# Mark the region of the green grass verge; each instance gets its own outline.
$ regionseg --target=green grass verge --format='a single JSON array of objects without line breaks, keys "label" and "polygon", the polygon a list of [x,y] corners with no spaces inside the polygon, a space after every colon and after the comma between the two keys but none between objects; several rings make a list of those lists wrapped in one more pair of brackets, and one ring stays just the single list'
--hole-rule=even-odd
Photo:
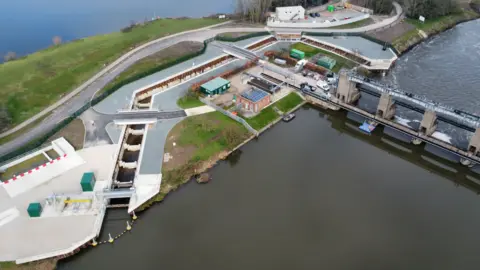
[{"label": "green grass verge", "polygon": [[432,19],[428,19],[423,23],[418,20],[414,19],[406,19],[406,22],[415,26],[415,29],[407,32],[401,36],[393,40],[392,44],[398,51],[402,52],[406,50],[411,46],[421,41],[423,38],[418,32],[419,29],[426,33],[428,36],[436,34],[446,30],[447,29],[452,27],[458,23],[463,21],[472,19],[480,17],[479,14],[471,10],[462,10],[449,15],[436,18]]},{"label": "green grass verge", "polygon": [[[246,130],[244,126],[219,112],[212,112],[206,114],[190,117],[177,124],[170,132],[168,137],[174,137],[178,147],[187,147],[194,146],[196,149],[192,156],[186,163],[175,169],[169,170],[162,169],[162,183],[160,193],[144,204],[139,209],[140,212],[155,203],[163,201],[166,195],[188,181],[206,167],[210,167],[220,158],[220,154],[231,150],[243,142],[250,137],[250,133]],[[165,152],[169,152],[168,145],[166,145]]]},{"label": "green grass verge", "polygon": [[43,154],[39,154],[39,155],[33,157],[23,162],[8,168],[4,173],[1,173],[1,181],[4,181],[9,179],[13,177],[13,175],[17,175],[25,172],[47,162],[48,162],[48,160]]},{"label": "green grass verge", "polygon": [[260,130],[272,122],[280,116],[275,112],[274,108],[273,110],[273,105],[264,109],[257,115],[251,118],[245,118],[245,119],[249,125],[253,128],[257,130]]},{"label": "green grass verge", "polygon": [[188,30],[199,28],[218,23],[219,19],[161,19],[142,26],[135,27],[132,31],[126,33],[118,32],[85,38],[57,46],[53,46],[15,61],[8,62],[0,65],[0,94],[3,98],[0,101],[6,105],[15,125],[20,123],[36,114],[91,77],[106,65],[112,62],[134,47],[155,39],[161,37]]},{"label": "green grass verge", "polygon": [[349,29],[362,27],[368,25],[373,24],[374,22],[372,18],[368,18],[355,22],[343,25],[336,26],[332,27],[327,28],[329,29]]},{"label": "green grass verge", "polygon": [[191,95],[187,95],[177,100],[177,104],[180,108],[185,109],[197,107],[205,105],[205,104],[201,102],[198,98],[199,97],[189,96]]},{"label": "green grass verge", "polygon": [[335,60],[336,60],[336,64],[332,69],[333,72],[338,73],[341,68],[346,68],[350,69],[356,66],[357,65],[353,62],[347,59],[333,53],[302,43],[295,43],[290,47],[304,52],[307,59],[315,55],[320,53],[329,57]]},{"label": "green grass verge", "polygon": [[292,92],[275,103],[275,106],[280,110],[285,113],[289,112],[291,110],[303,102],[303,99],[297,94],[293,92]]}]

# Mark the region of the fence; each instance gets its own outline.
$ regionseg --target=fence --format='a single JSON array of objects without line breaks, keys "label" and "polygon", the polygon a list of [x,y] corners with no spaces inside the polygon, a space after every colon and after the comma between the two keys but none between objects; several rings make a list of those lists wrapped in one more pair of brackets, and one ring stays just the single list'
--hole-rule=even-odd
[{"label": "fence", "polygon": [[225,115],[240,123],[246,127],[247,129],[248,130],[256,136],[260,135],[259,134],[259,132],[252,127],[242,118],[231,113],[232,112],[227,111],[220,107],[216,105],[204,98],[200,98],[201,101],[209,106],[213,107],[215,109]]}]

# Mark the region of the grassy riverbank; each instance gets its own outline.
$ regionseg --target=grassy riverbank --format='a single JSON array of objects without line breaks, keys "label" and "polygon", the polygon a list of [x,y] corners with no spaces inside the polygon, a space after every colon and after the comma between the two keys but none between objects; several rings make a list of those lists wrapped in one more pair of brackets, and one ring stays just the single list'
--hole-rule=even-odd
[{"label": "grassy riverbank", "polygon": [[219,112],[212,112],[206,114],[190,117],[177,124],[169,133],[165,145],[165,153],[169,153],[173,158],[168,161],[163,163],[162,170],[162,183],[160,193],[143,205],[139,210],[144,210],[154,203],[162,201],[166,195],[188,181],[195,175],[207,170],[214,165],[217,161],[226,157],[229,152],[250,137],[251,135],[242,125]]},{"label": "grassy riverbank", "polygon": [[18,265],[14,262],[0,262],[0,269],[3,270],[51,270],[56,269],[57,260],[55,259],[47,259],[41,261],[29,263]]},{"label": "grassy riverbank", "polygon": [[398,37],[393,40],[392,44],[398,51],[402,53],[406,51],[413,46],[419,43],[430,36],[432,36],[451,28],[457,24],[466,21],[474,19],[480,17],[479,14],[470,9],[465,9],[446,16],[445,16],[429,20],[428,17],[424,24],[415,19],[406,19],[406,22],[414,26],[415,28],[405,33]]},{"label": "grassy riverbank", "polygon": [[105,66],[114,61],[124,53],[144,43],[161,37],[188,30],[199,28],[218,23],[218,19],[162,19],[154,21],[142,26],[136,26],[129,32],[118,32],[90,37],[51,47],[14,61],[8,62],[0,65],[0,94],[4,98],[0,99],[0,103],[5,104],[12,119],[12,125],[16,125],[36,114],[91,77]]}]

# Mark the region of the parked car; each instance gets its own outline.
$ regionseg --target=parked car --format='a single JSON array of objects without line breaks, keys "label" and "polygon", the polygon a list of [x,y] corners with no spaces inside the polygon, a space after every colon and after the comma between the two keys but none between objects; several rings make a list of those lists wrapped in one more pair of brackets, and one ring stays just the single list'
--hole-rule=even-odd
[{"label": "parked car", "polygon": [[317,17],[320,17],[321,16],[320,13],[316,12],[318,13],[315,13],[316,18]]},{"label": "parked car", "polygon": [[313,18],[315,18],[315,14],[313,13],[309,13],[309,16]]},{"label": "parked car", "polygon": [[332,72],[328,72],[330,73],[327,73],[325,78],[328,83],[328,84],[332,84],[336,83],[336,82],[338,79],[336,74]]}]

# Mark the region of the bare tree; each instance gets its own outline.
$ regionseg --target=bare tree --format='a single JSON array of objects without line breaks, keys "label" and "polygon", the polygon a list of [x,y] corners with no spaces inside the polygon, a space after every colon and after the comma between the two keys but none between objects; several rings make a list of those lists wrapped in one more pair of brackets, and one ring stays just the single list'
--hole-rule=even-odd
[{"label": "bare tree", "polygon": [[60,45],[62,42],[62,38],[59,36],[54,36],[52,39],[53,44],[56,45]]},{"label": "bare tree", "polygon": [[8,110],[5,105],[1,104],[0,105],[0,132],[4,131],[5,130],[9,127],[12,122],[12,119],[10,114]]},{"label": "bare tree", "polygon": [[4,57],[4,61],[6,62],[14,60],[18,57],[17,56],[15,52],[10,51],[10,52],[7,53]]}]

